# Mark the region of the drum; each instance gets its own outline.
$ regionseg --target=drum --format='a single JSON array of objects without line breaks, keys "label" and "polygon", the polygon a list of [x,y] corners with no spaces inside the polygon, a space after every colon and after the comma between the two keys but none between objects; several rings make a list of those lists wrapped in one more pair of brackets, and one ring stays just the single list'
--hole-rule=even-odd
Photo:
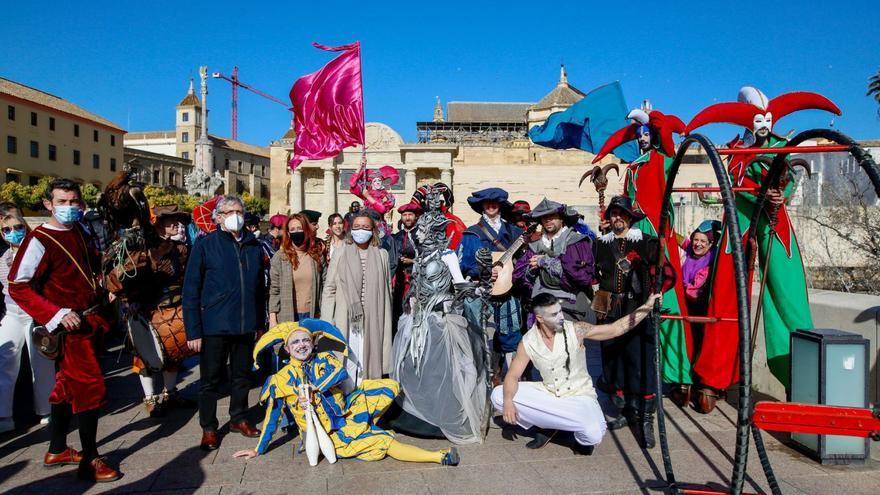
[{"label": "drum", "polygon": [[164,361],[167,363],[178,363],[195,354],[188,347],[184,324],[182,305],[160,307],[153,311],[151,320],[152,326],[158,336],[161,347],[164,351]]},{"label": "drum", "polygon": [[152,313],[151,321],[147,321],[142,315],[136,315],[128,319],[129,335],[136,355],[141,359],[148,370],[152,372],[158,372],[163,370],[166,364],[178,363],[194,354],[188,347],[183,321],[181,306],[159,308]]}]

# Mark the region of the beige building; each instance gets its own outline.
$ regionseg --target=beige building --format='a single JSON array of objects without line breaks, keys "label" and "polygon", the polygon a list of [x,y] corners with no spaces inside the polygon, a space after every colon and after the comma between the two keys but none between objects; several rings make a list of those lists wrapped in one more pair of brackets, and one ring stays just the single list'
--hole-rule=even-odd
[{"label": "beige building", "polygon": [[[578,182],[583,173],[592,168],[593,154],[578,150],[554,150],[533,144],[527,137],[528,128],[543,122],[550,113],[563,110],[583,97],[583,93],[569,84],[562,68],[556,87],[535,103],[449,102],[445,116],[438,100],[431,121],[417,122],[418,143],[405,143],[397,132],[382,123],[368,123],[366,127],[366,155],[369,168],[390,164],[398,169],[401,180],[393,189],[398,205],[408,201],[413,191],[421,184],[442,181],[453,186],[456,198],[455,212],[468,224],[476,222],[478,215],[467,206],[466,199],[471,192],[488,187],[500,187],[509,191],[511,200],[527,200],[534,206],[545,196],[577,207],[594,225],[599,196],[588,181],[580,188]],[[281,138],[271,144],[272,177],[270,212],[298,211],[305,208],[321,211],[325,220],[331,212],[345,212],[354,197],[349,192],[348,180],[360,164],[361,146],[349,148],[333,159],[306,161],[293,173],[287,166],[295,136],[291,129]],[[682,166],[677,184],[684,186],[699,184],[715,184],[714,176],[699,149],[693,149]],[[625,169],[621,167],[621,177],[611,176],[606,198],[621,191]],[[697,204],[698,200],[693,193],[676,194],[675,201],[680,204]],[[387,220],[394,223],[398,217],[395,211]],[[617,162],[615,157],[607,157],[602,163]]]},{"label": "beige building", "polygon": [[148,185],[166,188],[172,193],[185,193],[184,177],[192,172],[193,166],[192,161],[174,156],[125,147],[124,152],[125,166],[132,170],[134,179]]},{"label": "beige building", "polygon": [[[219,172],[227,181],[227,192],[239,194],[246,192],[258,197],[269,198],[270,174],[269,148],[262,147],[209,134],[209,138],[213,147],[213,164],[211,172]],[[167,155],[190,161],[190,167],[196,156],[196,143],[202,131],[202,104],[195,92],[191,80],[188,92],[175,108],[175,129],[164,131],[132,132],[124,135],[125,147],[163,155]]]},{"label": "beige building", "polygon": [[121,127],[60,97],[0,77],[0,101],[3,113],[0,119],[0,134],[7,144],[0,154],[0,168],[4,172],[0,177],[1,182],[17,182],[33,186],[45,175],[71,178],[81,183],[91,183],[99,187],[107,183],[123,166],[123,136],[125,132]]}]

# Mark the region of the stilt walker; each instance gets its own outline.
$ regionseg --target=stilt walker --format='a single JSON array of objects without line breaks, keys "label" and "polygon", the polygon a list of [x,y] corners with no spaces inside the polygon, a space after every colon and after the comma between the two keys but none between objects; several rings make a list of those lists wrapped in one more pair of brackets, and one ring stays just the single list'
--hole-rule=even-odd
[{"label": "stilt walker", "polygon": [[[752,189],[736,193],[736,206],[743,239],[737,242],[745,242],[750,229],[755,232],[759,265],[766,276],[766,284],[761,303],[768,363],[772,374],[788,389],[789,383],[790,333],[799,328],[811,328],[813,324],[810,314],[802,259],[790,218],[784,204],[792,191],[791,181],[787,179],[781,187],[768,189],[767,206],[757,225],[751,225],[758,198],[757,193],[769,169],[768,155],[733,154],[727,168],[734,186]],[[739,368],[737,360],[738,336],[736,322],[737,309],[732,284],[734,269],[727,229],[722,236],[714,268],[708,312],[719,320],[706,324],[703,342],[704,351],[695,359],[694,370],[700,385],[693,401],[699,412],[709,413],[725,389],[738,380]],[[758,89],[746,85],[739,91],[738,101],[712,105],[698,113],[688,125],[685,132],[690,132],[706,124],[726,122],[747,128],[742,138],[738,136],[728,145],[732,148],[772,148],[785,146],[788,140],[772,132],[773,124],[783,117],[798,110],[817,109],[840,114],[838,107],[822,95],[808,92],[787,93],[770,100]],[[770,209],[775,209],[776,222],[771,221]]]}]

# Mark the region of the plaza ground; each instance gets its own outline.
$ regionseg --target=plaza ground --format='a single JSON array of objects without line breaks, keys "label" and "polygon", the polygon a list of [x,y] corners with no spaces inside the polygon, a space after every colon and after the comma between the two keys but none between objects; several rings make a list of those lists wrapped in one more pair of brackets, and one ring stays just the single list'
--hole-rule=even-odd
[{"label": "plaza ground", "polygon": [[[220,450],[205,453],[198,448],[201,433],[195,409],[173,411],[160,420],[147,417],[141,404],[142,394],[136,377],[129,373],[130,356],[116,347],[102,357],[108,388],[108,400],[98,433],[100,451],[125,474],[117,482],[94,485],[76,480],[75,467],[44,468],[41,461],[48,445],[48,431],[39,425],[0,435],[0,493],[21,494],[149,493],[154,494],[261,494],[294,493],[325,494],[422,493],[489,494],[662,493],[662,464],[659,447],[649,452],[639,448],[630,430],[609,432],[592,456],[574,456],[564,436],[538,451],[525,449],[529,434],[519,431],[515,438],[498,428],[491,428],[484,444],[460,446],[461,465],[457,467],[407,463],[389,459],[377,462],[341,460],[332,466],[323,460],[317,467],[309,467],[304,455],[292,453],[299,440],[288,435],[277,436],[266,455],[247,461],[231,457],[234,451],[255,446],[256,441],[236,434],[223,435]],[[708,416],[680,409],[666,401],[668,436],[676,476],[681,482],[723,489],[731,474],[735,431],[735,408],[725,403]],[[784,494],[875,494],[880,492],[880,462],[870,460],[863,466],[822,466],[769,435],[765,435],[768,452]],[[750,450],[745,492],[765,492],[768,488],[754,448]],[[184,394],[194,398],[199,371],[197,366],[185,374]],[[447,447],[449,442],[399,437],[403,440],[432,450]],[[218,412],[222,426],[228,419],[228,399],[222,400]],[[76,433],[69,436],[69,443],[76,448],[79,443]],[[253,420],[261,421],[260,408],[253,408]],[[255,404],[258,388],[251,391],[251,404]]]}]

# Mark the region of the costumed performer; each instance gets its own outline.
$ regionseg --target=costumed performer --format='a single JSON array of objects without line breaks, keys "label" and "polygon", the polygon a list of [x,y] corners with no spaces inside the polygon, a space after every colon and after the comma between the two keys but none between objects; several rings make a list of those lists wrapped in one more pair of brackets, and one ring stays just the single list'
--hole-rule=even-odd
[{"label": "costumed performer", "polygon": [[[789,167],[779,184],[773,184],[768,190],[763,212],[755,229],[760,269],[767,274],[762,306],[767,359],[771,372],[788,389],[789,381],[790,333],[799,328],[812,328],[803,263],[792,223],[784,204],[792,192],[793,173]],[[840,115],[840,109],[823,95],[807,92],[786,93],[770,100],[757,88],[746,86],[740,89],[737,101],[711,105],[697,114],[685,129],[688,133],[706,124],[723,122],[743,126],[745,130],[743,137],[738,136],[728,145],[733,148],[773,148],[787,145],[787,139],[773,132],[773,125],[783,117],[798,110],[817,109]],[[699,412],[708,413],[730,385],[738,381],[739,374],[737,354],[738,344],[737,322],[720,321],[704,325],[703,355],[695,362],[694,370],[700,385],[693,402]],[[734,263],[725,221],[711,284],[708,313],[720,319],[737,318]],[[727,164],[732,187],[760,188],[769,169],[767,160],[773,160],[774,154],[758,155],[734,155]],[[738,219],[744,243],[750,227],[758,193],[739,192],[735,194]],[[772,252],[772,262],[766,267]]]},{"label": "costumed performer", "polygon": [[[338,458],[356,458],[369,461],[380,460],[388,456],[401,461],[433,463],[455,466],[460,462],[457,448],[437,451],[428,451],[396,440],[393,433],[379,428],[376,423],[391,404],[400,389],[396,381],[388,379],[367,379],[351,392],[345,392],[342,383],[350,379],[346,369],[333,352],[347,355],[347,344],[340,330],[327,322],[313,319],[304,319],[297,323],[287,321],[272,328],[258,340],[254,353],[255,363],[259,353],[283,342],[291,357],[289,363],[266,380],[261,393],[261,401],[266,403],[266,412],[261,435],[256,448],[237,451],[235,457],[252,458],[266,452],[282,414],[292,416],[301,432],[308,431],[304,407],[311,407],[317,415],[320,425],[330,435]],[[302,384],[308,385],[308,396],[300,396],[299,391]]]},{"label": "costumed performer", "polygon": [[[630,199],[634,207],[644,214],[644,218],[634,222],[633,226],[648,235],[657,237],[660,230],[660,219],[664,208],[672,205],[662,205],[668,171],[674,160],[675,150],[672,133],[682,134],[686,125],[677,117],[652,110],[649,100],[645,100],[641,109],[633,109],[626,117],[633,120],[631,124],[615,132],[605,143],[592,163],[596,163],[623,143],[633,140],[637,141],[641,156],[628,165],[625,173],[624,192]],[[659,344],[661,349],[662,380],[671,384],[670,393],[672,397],[685,396],[677,401],[687,403],[692,381],[691,371],[692,341],[689,322],[667,319],[660,322]],[[665,234],[665,246],[664,253],[677,279],[681,281],[681,264],[676,233],[672,227],[674,219],[670,218]],[[663,300],[663,313],[671,315],[687,315],[684,289],[681,283],[672,286],[673,292],[667,293]]]},{"label": "costumed performer", "polygon": [[163,338],[162,345],[173,351],[165,356],[161,369],[151,369],[137,353],[142,352],[156,353],[154,345],[147,349],[137,349],[138,341],[134,342],[135,351],[131,371],[139,376],[144,395],[144,404],[146,411],[151,417],[162,415],[168,407],[194,407],[196,403],[180,396],[177,389],[180,364],[186,358],[194,354],[187,348],[182,311],[182,286],[189,253],[186,243],[186,226],[190,218],[187,213],[178,210],[177,205],[160,205],[153,208],[153,229],[155,233],[145,232],[145,249],[128,253],[128,262],[114,266],[106,276],[107,288],[125,304],[126,312],[130,320],[138,322],[146,329],[150,324]]},{"label": "costumed performer", "polygon": [[[604,416],[587,369],[584,339],[602,341],[621,336],[638,325],[652,310],[655,303],[661,296],[655,294],[648,297],[645,303],[626,316],[606,325],[594,325],[584,322],[572,322],[564,318],[562,306],[556,297],[548,293],[539,293],[532,300],[536,322],[524,336],[502,386],[495,387],[491,396],[494,407],[502,412],[504,421],[527,429],[535,427],[535,438],[527,444],[527,448],[536,449],[545,446],[558,430],[573,432],[576,453],[592,454],[593,446],[601,442],[606,429]],[[540,371],[542,382],[518,382],[530,361]]]}]

